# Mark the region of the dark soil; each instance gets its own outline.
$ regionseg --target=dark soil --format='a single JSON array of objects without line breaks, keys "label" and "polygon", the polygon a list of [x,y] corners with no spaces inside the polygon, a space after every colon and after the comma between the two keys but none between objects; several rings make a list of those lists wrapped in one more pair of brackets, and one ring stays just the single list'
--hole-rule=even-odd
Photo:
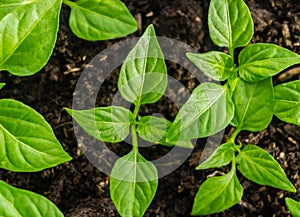
[{"label": "dark soil", "polygon": [[[110,198],[108,176],[97,170],[86,158],[82,153],[74,134],[72,120],[68,114],[64,111],[64,107],[72,108],[73,94],[77,80],[88,62],[98,53],[121,39],[101,42],[88,42],[78,39],[71,32],[68,26],[69,8],[62,7],[61,24],[55,49],[47,65],[38,73],[29,77],[16,77],[4,72],[0,73],[0,81],[7,84],[0,93],[2,98],[11,98],[19,100],[32,107],[43,115],[53,128],[57,137],[67,152],[73,157],[72,161],[51,169],[36,173],[17,173],[0,170],[0,179],[5,181],[14,186],[41,194],[55,202],[67,217],[74,217],[119,216]],[[183,1],[179,0],[126,0],[125,3],[139,22],[139,30],[128,37],[140,36],[149,23],[154,23],[157,35],[176,39],[188,44],[201,52],[219,49],[209,39],[207,23],[208,1],[187,0]],[[194,197],[200,185],[214,170],[197,171],[194,169],[198,163],[203,147],[200,139],[195,149],[186,162],[171,174],[160,179],[157,193],[145,216],[174,217],[186,217],[190,215]],[[265,42],[274,43],[300,54],[300,5],[298,0],[245,0],[253,15],[256,31],[252,42]],[[245,144],[256,144],[268,151],[277,159],[296,188],[300,190],[299,164],[300,154],[299,150],[300,140],[299,127],[284,123],[274,117],[270,126],[265,130],[259,133],[242,132],[238,139]],[[257,185],[249,181],[238,174],[244,189],[244,194],[241,202],[228,210],[211,216],[290,216],[284,201],[285,196],[300,200],[300,191],[294,194],[269,187]],[[178,65],[168,62],[168,70],[169,74],[180,80],[190,91],[196,86],[195,76]],[[118,72],[116,70],[107,80],[98,97],[98,105],[109,105],[116,90],[116,84]],[[300,66],[294,66],[273,79],[275,84],[300,79]],[[161,100],[162,105],[146,106],[142,109],[143,114],[150,114],[154,112],[173,115],[174,111],[169,112],[170,106],[169,100]],[[122,153],[127,151],[120,144],[110,145],[114,151],[120,147]],[[226,129],[226,137],[231,129]]]}]

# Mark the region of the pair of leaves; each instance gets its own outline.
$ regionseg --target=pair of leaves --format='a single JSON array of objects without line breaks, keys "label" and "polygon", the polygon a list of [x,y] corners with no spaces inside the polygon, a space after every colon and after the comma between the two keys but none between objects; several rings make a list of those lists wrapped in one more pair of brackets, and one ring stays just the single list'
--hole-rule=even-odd
[{"label": "pair of leaves", "polygon": [[12,216],[19,217],[24,216],[47,217],[63,217],[63,215],[59,209],[50,201],[44,197],[40,195],[24,190],[19,189],[11,186],[0,180],[0,216]]},{"label": "pair of leaves", "polygon": [[166,141],[168,132],[171,125],[171,122],[165,119],[166,118],[161,118],[153,116],[146,116],[140,118],[138,124],[137,131],[140,137],[145,140],[151,142],[153,142],[157,144],[161,144],[167,146],[172,146],[174,145],[186,148],[193,148],[193,145],[190,140],[186,140],[178,141],[173,143],[169,143]]},{"label": "pair of leaves", "polygon": [[[17,0],[13,1],[5,0],[0,3],[0,40],[2,44],[0,48],[0,70],[6,70],[15,75],[22,76],[32,75],[41,69],[48,61],[55,45],[59,23],[59,19],[62,0]],[[71,8],[70,25],[72,30],[77,36],[86,40],[104,40],[124,36],[135,31],[137,27],[136,22],[123,3],[118,0],[80,0],[76,2],[65,0],[64,3],[68,4]]]},{"label": "pair of leaves", "polygon": [[[297,191],[288,179],[277,161],[268,153],[264,150],[254,145],[248,145],[236,156],[236,162],[238,165],[238,169],[245,177],[254,182],[263,185],[267,185],[289,191],[293,192]],[[223,176],[210,178],[202,184],[195,198],[192,214],[195,215],[205,215],[223,211],[237,203],[241,200],[243,190],[235,174],[235,166],[234,164],[232,170],[227,174]],[[197,167],[198,170],[224,166],[230,163],[235,158],[234,143],[226,143],[217,148],[211,156]]]},{"label": "pair of leaves", "polygon": [[239,66],[240,67],[236,68],[232,57],[224,53],[214,51],[202,54],[187,53],[187,57],[207,76],[215,80],[222,81],[227,79],[238,71],[240,76],[244,81],[251,82],[256,82],[260,81],[277,74],[283,70],[287,68],[300,62],[300,56],[297,54],[289,50],[273,44],[261,43],[255,43],[257,44],[252,44],[244,48],[239,54],[238,59]]},{"label": "pair of leaves", "polygon": [[197,138],[206,137],[214,134],[222,130],[229,124],[232,119],[234,112],[234,108],[228,92],[222,86],[212,83],[202,83],[195,89],[186,103],[182,107],[178,113],[176,117],[169,130],[167,138],[167,142],[172,142]]}]

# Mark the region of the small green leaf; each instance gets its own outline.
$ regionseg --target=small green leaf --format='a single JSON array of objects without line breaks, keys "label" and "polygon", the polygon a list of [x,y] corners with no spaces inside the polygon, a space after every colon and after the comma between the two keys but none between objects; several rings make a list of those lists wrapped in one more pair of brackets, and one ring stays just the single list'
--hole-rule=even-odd
[{"label": "small green leaf", "polygon": [[97,139],[105,142],[109,142],[113,143],[123,141],[129,134],[130,130],[130,126],[132,122],[132,114],[129,110],[122,107],[114,106],[110,106],[106,107],[100,107],[88,110],[77,110],[65,109],[83,129],[90,135]]},{"label": "small green leaf", "polygon": [[63,217],[62,212],[57,208],[53,202],[42,196],[29,191],[20,189],[13,187],[2,181],[0,181],[0,216],[19,217],[25,216],[44,217]]},{"label": "small green leaf", "polygon": [[285,198],[285,200],[289,210],[293,216],[294,217],[300,217],[300,202],[294,200],[290,198]]},{"label": "small green leaf", "polygon": [[249,10],[247,6],[243,0],[212,0],[209,7],[208,18],[208,24],[210,36],[212,40],[217,46],[222,47],[234,48],[239,47],[246,46],[250,41],[253,35],[254,30],[252,18]]},{"label": "small green leaf", "polygon": [[117,0],[80,0],[76,2],[68,1],[64,1],[64,3],[71,7],[71,11],[69,23],[72,31],[80,38],[91,41],[112,39],[122,37],[127,35],[137,30],[137,24],[135,20],[130,13],[126,7],[121,1]]},{"label": "small green leaf", "polygon": [[266,185],[281,189],[292,192],[296,192],[296,189],[288,179],[284,171],[276,160],[267,152],[263,149],[254,145],[246,145],[242,150],[237,156],[238,170],[247,178],[252,181],[261,185]]},{"label": "small green leaf", "polygon": [[128,217],[142,217],[144,213],[150,204],[154,197],[158,184],[158,176],[156,167],[150,162],[144,159],[135,149],[128,154],[117,160],[113,168],[110,178],[110,191],[111,197],[117,209],[121,216]]},{"label": "small green leaf", "polygon": [[273,44],[258,43],[256,44],[252,44],[243,49],[239,55],[238,59],[239,65],[238,69],[242,79],[249,82],[256,82],[272,76],[277,74],[283,70],[295,64],[300,63],[300,55],[297,54],[289,50]]},{"label": "small green leaf", "polygon": [[52,0],[12,1],[6,1],[0,5],[0,39],[2,46],[0,46],[0,70],[6,70],[15,75],[22,76],[32,75],[41,69],[47,62],[55,45],[59,22],[59,15],[62,2],[61,0]]},{"label": "small green leaf", "polygon": [[157,40],[155,36],[155,32],[153,26],[149,25],[145,32],[138,42],[128,55],[123,65],[122,66],[118,82],[118,86],[122,97],[128,101],[133,102],[136,106],[140,106],[142,104],[153,103],[161,98],[166,88],[167,82],[167,71],[163,55]]},{"label": "small green leaf", "polygon": [[233,60],[232,57],[224,53],[215,51],[212,51],[207,53],[201,54],[188,53],[186,54],[189,60],[193,62],[205,75],[215,80],[222,81],[226,80],[232,73],[236,73],[237,72],[233,72],[235,65]]},{"label": "small green leaf", "polygon": [[223,211],[240,202],[243,193],[243,189],[237,177],[234,168],[229,173],[223,176],[210,178],[203,183],[200,187],[196,195],[194,202],[192,211],[192,215],[206,215],[215,213]]},{"label": "small green leaf", "polygon": [[286,122],[294,124],[300,126],[300,80],[296,80],[298,81],[294,81],[278,85],[274,88],[275,97],[274,114],[280,119]]},{"label": "small green leaf", "polygon": [[171,124],[171,122],[164,118],[161,118],[153,116],[145,116],[140,118],[138,124],[137,131],[140,137],[145,140],[148,141],[156,143],[163,142],[165,139],[166,133]]},{"label": "small green leaf", "polygon": [[178,113],[168,132],[167,142],[205,137],[212,135],[220,131],[226,127],[230,122],[233,116],[234,111],[233,104],[227,91],[222,86],[212,83],[202,83],[195,89],[186,103],[182,107]]},{"label": "small green leaf", "polygon": [[153,116],[144,116],[139,119],[139,123],[137,129],[137,131],[140,137],[145,140],[151,142],[167,146],[173,146],[175,145],[186,148],[193,148],[193,144],[190,140],[186,141],[180,141],[172,143],[167,143],[166,140],[167,132],[170,126],[171,126],[171,122],[164,118],[161,118]]},{"label": "small green leaf", "polygon": [[1,99],[0,102],[0,168],[18,172],[33,172],[56,166],[72,159],[63,149],[59,142],[56,138],[50,126],[43,117],[34,110],[20,102],[9,99]]},{"label": "small green leaf", "polygon": [[234,150],[235,144],[230,142],[231,143],[227,143],[223,144],[216,149],[209,157],[209,158],[196,167],[197,170],[210,169],[208,168],[220,167],[228,165],[232,160],[235,156],[235,152]]},{"label": "small green leaf", "polygon": [[273,79],[269,78],[256,83],[248,83],[239,78],[238,80],[232,96],[233,102],[235,106],[235,113],[234,117],[232,121],[232,125],[237,127],[240,130],[247,130],[255,132],[260,131],[266,128],[270,123],[272,119],[273,113],[273,108],[274,100],[273,91],[272,80]]},{"label": "small green leaf", "polygon": [[0,83],[0,91],[5,85],[5,83]]}]

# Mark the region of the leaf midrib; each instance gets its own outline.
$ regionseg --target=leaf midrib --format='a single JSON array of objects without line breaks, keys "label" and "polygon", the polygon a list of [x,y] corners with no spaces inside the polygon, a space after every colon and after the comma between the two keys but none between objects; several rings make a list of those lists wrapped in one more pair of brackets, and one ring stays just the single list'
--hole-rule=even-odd
[{"label": "leaf midrib", "polygon": [[[7,57],[3,59],[4,60],[0,62],[0,66],[3,66],[5,63],[14,53],[24,41],[27,37],[28,36],[30,35],[33,30],[38,24],[52,8],[56,3],[58,1],[56,0],[52,2],[54,3],[52,4],[50,4],[48,8],[38,17],[41,19],[37,19],[29,29],[19,41],[11,51]],[[16,8],[18,9],[21,7]]]}]

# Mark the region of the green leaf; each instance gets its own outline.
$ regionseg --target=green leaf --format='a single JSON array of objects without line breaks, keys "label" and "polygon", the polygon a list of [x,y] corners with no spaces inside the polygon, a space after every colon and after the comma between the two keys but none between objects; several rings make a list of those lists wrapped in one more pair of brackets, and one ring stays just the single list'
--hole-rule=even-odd
[{"label": "green leaf", "polygon": [[274,88],[275,97],[274,114],[280,119],[286,122],[294,124],[300,126],[300,80],[296,80],[298,81],[294,81],[278,85]]},{"label": "green leaf", "polygon": [[300,202],[294,200],[290,198],[285,198],[285,200],[289,210],[293,216],[294,217],[300,217]]},{"label": "green leaf", "polygon": [[239,55],[238,59],[239,65],[238,69],[240,74],[240,77],[244,80],[250,82],[256,82],[272,76],[277,74],[283,70],[295,64],[300,63],[300,55],[297,54],[289,50],[273,44],[258,43],[256,44],[252,44],[243,49]]},{"label": "green leaf", "polygon": [[281,189],[292,192],[296,192],[296,189],[288,179],[284,171],[276,160],[267,152],[263,149],[254,145],[246,145],[242,150],[237,156],[238,170],[247,178],[252,181],[261,185],[266,185]]},{"label": "green leaf", "polygon": [[111,197],[117,209],[121,216],[126,217],[142,217],[144,213],[150,204],[154,197],[158,184],[158,179],[157,170],[155,166],[150,162],[144,159],[135,149],[128,154],[118,160],[117,161],[114,166],[110,178],[110,191]]},{"label": "green leaf", "polygon": [[212,83],[202,83],[195,89],[186,103],[182,107],[179,111],[168,132],[167,142],[173,141],[184,140],[206,137],[214,134],[220,131],[226,127],[230,122],[233,116],[234,110],[233,104],[228,93],[225,88],[219,85]]},{"label": "green leaf", "polygon": [[149,25],[145,32],[138,42],[128,55],[123,65],[122,66],[118,82],[118,86],[120,91],[121,96],[128,101],[133,103],[138,107],[142,104],[153,103],[161,98],[166,88],[167,82],[167,71],[163,55],[157,40],[155,36],[155,32],[153,26]]},{"label": "green leaf", "polygon": [[233,72],[235,65],[233,60],[232,57],[224,53],[215,51],[211,51],[203,54],[199,54],[189,53],[186,54],[189,60],[193,62],[205,75],[215,80],[222,81],[228,79],[231,74],[237,72]]},{"label": "green leaf", "polygon": [[88,110],[77,110],[65,109],[83,129],[90,135],[97,139],[105,142],[109,142],[113,143],[123,141],[129,134],[130,130],[130,126],[132,122],[132,114],[129,110],[122,107],[114,106],[110,106],[106,107],[100,107]]},{"label": "green leaf", "polygon": [[235,152],[234,147],[235,149],[235,144],[230,142],[228,143],[223,144],[216,149],[209,157],[209,158],[196,167],[196,170],[200,170],[212,168],[216,167],[220,167],[228,165],[232,160],[235,156]]},{"label": "green leaf", "polygon": [[0,83],[0,91],[5,85],[5,83]]},{"label": "green leaf", "polygon": [[68,1],[65,0],[64,3],[71,7],[71,12],[69,22],[72,31],[80,38],[91,41],[112,39],[122,37],[134,32],[137,30],[137,24],[135,20],[130,13],[126,7],[121,1],[117,0],[80,0],[76,2]]},{"label": "green leaf", "polygon": [[194,202],[192,211],[192,215],[206,215],[215,213],[223,211],[240,202],[243,193],[243,189],[237,177],[234,168],[229,173],[223,176],[210,178],[203,183],[200,187],[196,195]]},{"label": "green leaf", "polygon": [[247,6],[243,0],[212,0],[209,7],[208,18],[208,24],[210,36],[212,40],[217,46],[222,47],[234,48],[239,47],[246,46],[250,41],[253,35],[254,30],[253,23],[250,12]]},{"label": "green leaf", "polygon": [[232,121],[232,125],[235,126],[240,130],[248,130],[253,132],[260,131],[266,128],[270,123],[272,119],[273,113],[273,108],[274,100],[273,91],[272,80],[273,79],[269,78],[256,83],[248,83],[238,78],[232,97],[235,108],[235,113],[234,117]]},{"label": "green leaf", "polygon": [[167,130],[168,132],[170,125],[171,127],[171,122],[164,118],[161,118],[153,116],[144,116],[139,119],[137,130],[138,133],[141,138],[147,141],[166,146],[173,146],[175,145],[186,148],[193,148],[193,144],[190,140],[186,141],[180,141],[172,143],[168,143],[166,142]]},{"label": "green leaf", "polygon": [[[56,40],[59,22],[59,16],[62,0],[52,0],[44,1],[46,0],[24,1],[6,1],[0,6],[0,18],[3,17],[0,21],[0,39],[2,46],[0,46],[0,70],[6,70],[15,75],[22,76],[32,75],[38,71],[46,64],[52,53]],[[3,14],[8,12],[8,14]]]},{"label": "green leaf", "polygon": [[33,172],[56,166],[72,159],[63,149],[59,142],[56,138],[50,126],[43,117],[31,108],[18,101],[7,99],[1,99],[0,102],[0,168],[18,172]]},{"label": "green leaf", "polygon": [[153,116],[146,116],[139,118],[138,127],[137,126],[137,131],[140,137],[145,140],[148,141],[156,143],[162,142],[165,140],[166,134],[167,131],[171,124],[171,122],[164,118],[161,118]]},{"label": "green leaf", "polygon": [[62,212],[57,208],[53,202],[42,196],[35,193],[29,191],[16,188],[9,185],[2,181],[0,181],[0,216],[19,217],[27,216],[42,217],[63,217]]}]

